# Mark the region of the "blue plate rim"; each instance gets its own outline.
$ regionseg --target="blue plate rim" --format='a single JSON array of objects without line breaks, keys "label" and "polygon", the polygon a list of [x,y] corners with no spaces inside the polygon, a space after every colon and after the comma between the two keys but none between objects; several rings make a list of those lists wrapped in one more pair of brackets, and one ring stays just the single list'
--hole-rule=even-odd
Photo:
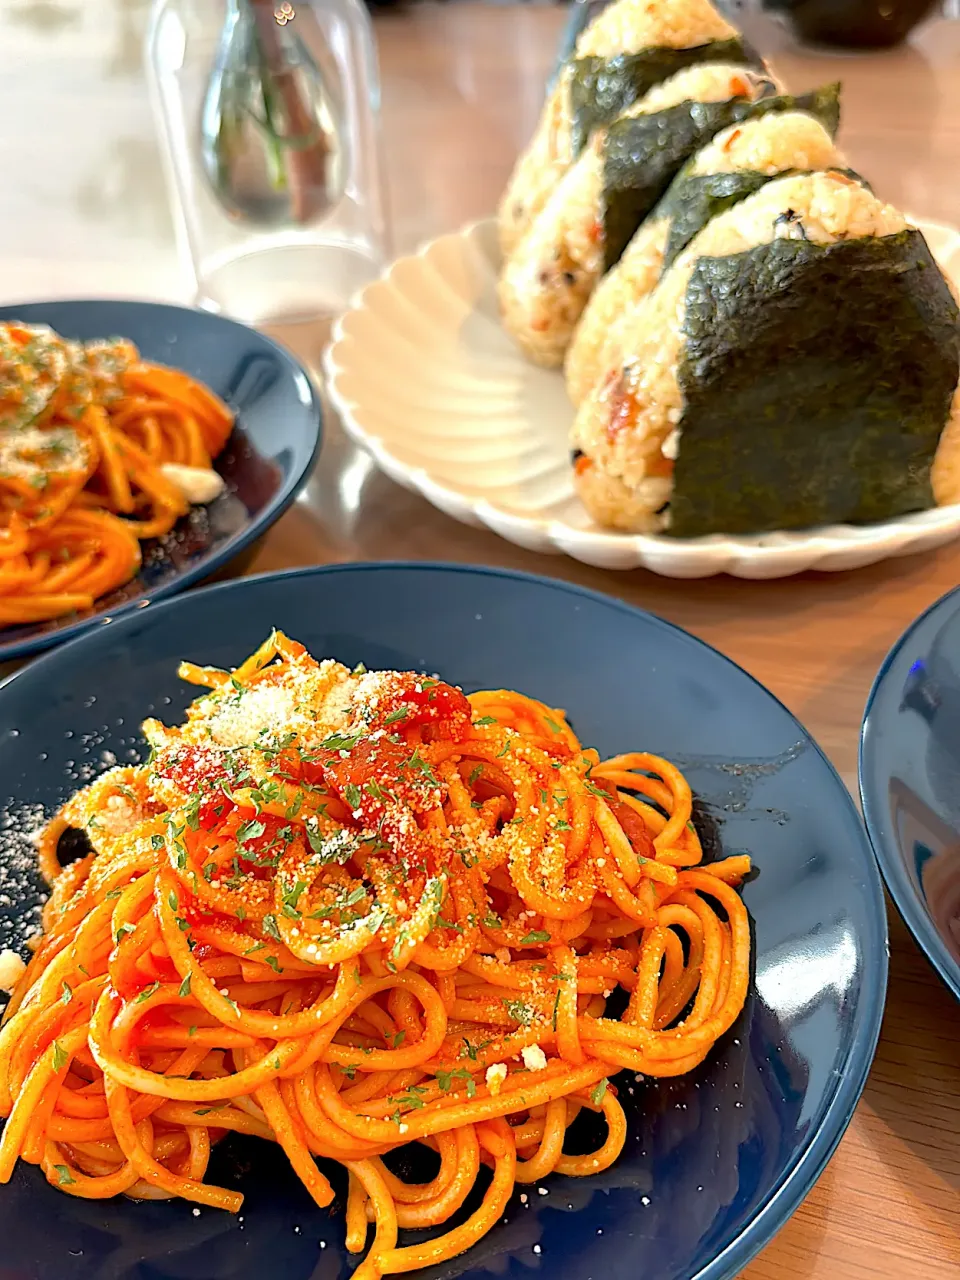
[{"label": "blue plate rim", "polygon": [[171,597],[219,571],[273,526],[292,504],[315,466],[323,443],[323,404],[317,388],[306,367],[286,348],[265,333],[230,317],[199,308],[169,302],[117,297],[78,298],[65,297],[27,300],[0,304],[0,320],[9,312],[12,319],[19,308],[52,306],[122,305],[169,312],[206,315],[220,323],[254,334],[277,353],[286,365],[303,376],[310,393],[310,411],[316,425],[315,438],[305,465],[294,470],[260,513],[207,559],[202,560],[172,580],[153,588],[105,613],[98,613],[33,638],[4,642],[0,631],[0,662],[15,660],[70,642],[92,628],[141,608],[146,604]]},{"label": "blue plate rim", "polygon": [[951,993],[960,1002],[960,966],[946,948],[929,914],[920,902],[905,872],[882,800],[875,796],[866,781],[873,745],[871,713],[892,668],[918,630],[953,601],[960,600],[960,585],[944,593],[913,620],[889,649],[872,683],[865,706],[861,726],[858,759],[858,781],[861,806],[871,847],[885,885],[900,915],[917,944]]},{"label": "blue plate rim", "polygon": [[[762,683],[715,647],[674,623],[603,592],[543,575],[505,568],[440,561],[397,561],[345,562],[341,563],[297,567],[241,577],[202,588],[202,595],[244,590],[246,585],[268,580],[281,581],[359,571],[437,571],[500,578],[544,586],[589,600],[642,619],[669,634],[679,634],[694,641],[740,673],[788,715],[832,775],[844,803],[851,809],[863,834],[866,880],[873,899],[875,936],[860,939],[865,952],[865,964],[872,976],[857,1010],[848,1063],[836,1081],[822,1122],[784,1181],[776,1187],[744,1231],[688,1280],[736,1280],[743,1268],[776,1236],[813,1188],[838,1145],[852,1119],[867,1080],[879,1040],[887,990],[889,949],[887,920],[880,874],[854,800],[831,761],[796,716]],[[47,665],[68,659],[75,646],[94,643],[100,629],[78,636],[0,682],[0,700],[5,689],[29,673],[42,674]],[[134,614],[100,619],[100,626],[134,626]],[[164,600],[154,607],[166,612],[199,593]]]}]

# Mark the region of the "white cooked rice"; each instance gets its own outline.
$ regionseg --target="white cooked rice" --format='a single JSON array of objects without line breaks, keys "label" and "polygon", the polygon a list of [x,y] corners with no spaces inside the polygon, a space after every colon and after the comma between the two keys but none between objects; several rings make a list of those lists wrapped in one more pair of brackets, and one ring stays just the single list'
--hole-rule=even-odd
[{"label": "white cooked rice", "polygon": [[622,325],[626,316],[655,288],[660,276],[670,228],[670,218],[650,218],[646,220],[635,233],[620,260],[598,283],[578,322],[565,356],[564,371],[568,396],[576,408],[593,388],[602,369],[609,365],[608,348],[613,349],[615,335]]},{"label": "white cooked rice", "polygon": [[817,118],[801,110],[771,112],[759,118],[725,129],[697,154],[689,172],[694,175],[748,171],[772,175],[789,168],[814,170],[843,165],[844,160],[829,132]]},{"label": "white cooked rice", "polygon": [[[546,367],[559,367],[586,302],[603,272],[604,254],[602,231],[603,130],[565,173],[504,266],[498,289],[503,324],[531,360]],[[686,68],[658,86],[622,114],[621,119],[653,114],[689,101],[718,102],[740,94],[756,97],[764,90],[766,78],[736,65],[703,63]]]},{"label": "white cooked rice", "polygon": [[575,57],[595,56],[609,57],[621,52],[635,52],[652,47],[687,48],[712,41],[736,38],[738,32],[708,0],[619,0],[603,10],[581,34],[577,41]]},{"label": "white cooked rice", "polygon": [[[632,239],[618,264],[599,282],[582,315],[567,352],[565,370],[568,393],[575,406],[580,404],[604,369],[613,365],[624,349],[621,333],[636,305],[658,284],[669,228],[667,218],[644,222]],[[787,169],[816,169],[845,164],[827,130],[815,117],[800,111],[776,112],[727,128],[698,153],[687,172],[696,175],[748,170],[772,175]]]},{"label": "white cooked rice", "polygon": [[837,173],[813,173],[777,179],[709,223],[682,253],[652,293],[632,312],[624,339],[625,357],[604,366],[593,390],[579,407],[572,433],[572,444],[583,453],[576,469],[577,489],[594,518],[604,525],[633,532],[657,532],[669,526],[669,512],[660,511],[672,493],[672,463],[683,443],[678,431],[684,402],[677,378],[687,286],[698,257],[726,256],[768,243],[785,232],[777,217],[789,211],[801,219],[807,239],[824,245],[847,239],[896,234],[907,226],[903,215],[845,176]]},{"label": "white cooked rice", "polygon": [[504,259],[512,252],[535,216],[542,210],[551,192],[569,165],[571,158],[571,119],[567,105],[571,71],[568,65],[562,71],[544,106],[536,133],[528,146],[519,156],[500,201],[497,212],[500,246]]},{"label": "white cooked rice", "polygon": [[770,76],[752,69],[728,63],[698,63],[683,69],[651,89],[641,100],[625,110],[620,118],[627,118],[664,111],[687,101],[706,102],[722,101],[734,95],[730,85],[731,80],[739,79],[744,82],[743,94],[752,98],[759,97],[762,91],[772,83]]}]

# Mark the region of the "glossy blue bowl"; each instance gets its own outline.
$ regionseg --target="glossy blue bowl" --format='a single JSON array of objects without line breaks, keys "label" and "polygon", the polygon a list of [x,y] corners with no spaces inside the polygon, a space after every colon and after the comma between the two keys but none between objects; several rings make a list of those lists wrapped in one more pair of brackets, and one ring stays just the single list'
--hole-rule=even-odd
[{"label": "glossy blue bowl", "polygon": [[[114,620],[31,665],[0,688],[0,777],[14,827],[4,835],[6,892],[21,905],[5,909],[7,946],[33,925],[38,895],[26,846],[14,838],[110,761],[139,759],[138,722],[149,713],[176,721],[194,692],[175,679],[179,658],[230,666],[239,662],[275,624],[321,654],[352,664],[433,671],[469,690],[507,685],[566,709],[582,740],[608,754],[641,747],[665,754],[683,767],[697,794],[696,820],[710,858],[746,848],[758,867],[743,894],[755,927],[754,976],[743,1015],[698,1070],[683,1078],[643,1082],[619,1076],[630,1124],[626,1149],[613,1169],[586,1179],[549,1176],[541,1188],[518,1188],[503,1221],[466,1256],[429,1271],[429,1278],[595,1280],[721,1280],[735,1276],[794,1211],[823,1168],[852,1115],[874,1054],[886,986],[886,926],[880,881],[860,820],[836,773],[799,723],[760,685],[721,655],[674,627],[610,598],[552,581],[507,572],[449,566],[369,565],[315,569],[228,582]],[[335,1165],[328,1169],[339,1194],[331,1212],[316,1209],[276,1148],[253,1140],[229,1140],[216,1151],[209,1176],[246,1193],[241,1218],[180,1203],[83,1202],[60,1194],[32,1167],[21,1166],[0,1196],[4,1267],[19,1280],[262,1280],[338,1280],[352,1269],[344,1252],[344,1177]]]},{"label": "glossy blue bowl", "polygon": [[890,894],[915,939],[956,997],[960,1000],[960,588],[945,595],[912,624],[889,653],[875,681],[867,703],[861,737],[859,770],[862,806],[873,847]]},{"label": "glossy blue bowl", "polygon": [[169,596],[217,572],[259,538],[285,512],[309,474],[321,446],[321,412],[319,399],[304,369],[284,349],[260,333],[212,313],[163,304],[120,300],[69,300],[0,306],[0,321],[19,320],[48,325],[65,337],[82,340],[119,335],[133,340],[145,359],[175,367],[202,381],[224,399],[237,416],[236,428],[215,465],[226,482],[226,491],[207,507],[194,507],[165,538],[144,541],[142,570],[131,582],[96,602],[92,611],[36,624],[0,629],[0,661],[26,656],[82,632],[104,615],[117,616],[149,600]]}]

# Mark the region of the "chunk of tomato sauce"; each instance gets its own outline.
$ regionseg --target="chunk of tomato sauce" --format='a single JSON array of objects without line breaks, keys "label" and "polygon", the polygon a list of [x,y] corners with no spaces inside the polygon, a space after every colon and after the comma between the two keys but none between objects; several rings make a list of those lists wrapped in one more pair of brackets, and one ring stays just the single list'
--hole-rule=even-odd
[{"label": "chunk of tomato sauce", "polygon": [[470,703],[462,691],[444,682],[404,673],[395,687],[381,699],[370,727],[372,732],[382,728],[401,733],[414,727],[423,728],[425,741],[449,738],[457,742],[465,736],[470,726],[472,715]]},{"label": "chunk of tomato sauce", "polygon": [[244,870],[259,875],[268,874],[278,855],[291,841],[281,839],[280,832],[291,829],[290,820],[267,813],[257,813],[253,805],[237,805],[222,788],[237,784],[220,754],[202,746],[182,746],[173,754],[157,760],[154,767],[158,776],[169,779],[189,795],[200,795],[201,799],[197,809],[197,825],[204,832],[217,832],[221,837],[238,839],[237,855]]},{"label": "chunk of tomato sauce", "polygon": [[628,805],[619,799],[614,784],[604,779],[592,779],[593,783],[597,788],[606,792],[609,797],[608,805],[638,857],[654,859],[656,852],[653,840],[641,816]]},{"label": "chunk of tomato sauce", "polygon": [[153,767],[156,774],[173,782],[184,792],[191,794],[218,786],[222,782],[229,783],[231,776],[221,753],[207,747],[192,745],[179,745],[172,750],[159,753]]},{"label": "chunk of tomato sauce", "polygon": [[210,748],[192,745],[179,745],[172,751],[159,754],[152,768],[156,775],[172,782],[188,796],[200,794],[201,798],[197,813],[199,824],[204,830],[210,831],[236,806],[223,791],[223,785],[230,786],[234,777],[226,766],[222,754]]},{"label": "chunk of tomato sauce", "polygon": [[416,818],[433,806],[432,768],[419,749],[409,744],[392,741],[387,737],[361,739],[350,751],[323,751],[304,763],[304,779],[313,785],[321,785],[341,802],[348,813],[346,823],[374,829],[396,859],[418,866],[427,861],[426,844]]},{"label": "chunk of tomato sauce", "polygon": [[[152,949],[141,956],[135,968],[112,974],[112,982],[119,995],[129,1001],[156,982],[180,984],[180,974],[167,955],[159,955]],[[170,1019],[165,1009],[158,1009],[148,1013],[141,1021],[138,1028],[141,1032],[147,1028],[159,1025],[176,1025],[174,1020]],[[207,943],[198,943],[193,949],[193,958],[199,963],[217,954],[216,948]],[[201,918],[189,909],[186,913],[189,926],[195,923]],[[222,917],[226,929],[236,929],[236,921]],[[204,923],[208,923],[218,917],[204,917]]]}]

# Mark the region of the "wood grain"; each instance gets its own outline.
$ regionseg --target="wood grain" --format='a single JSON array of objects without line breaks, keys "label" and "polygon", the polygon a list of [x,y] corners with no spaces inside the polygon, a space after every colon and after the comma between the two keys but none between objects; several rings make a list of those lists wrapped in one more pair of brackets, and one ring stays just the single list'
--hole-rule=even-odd
[{"label": "wood grain", "polygon": [[[321,462],[303,497],[268,535],[252,566],[256,570],[361,559],[440,559],[514,567],[553,575],[615,595],[675,621],[728,654],[769,687],[809,727],[855,792],[858,729],[869,686],[889,646],[920,611],[960,580],[960,546],[847,574],[807,575],[769,584],[727,579],[676,583],[641,571],[618,575],[524,552],[485,532],[462,527],[391,483],[351,445],[329,413]],[[6,297],[107,294],[183,297],[138,53],[148,0],[61,0],[55,5],[6,0],[0,6],[0,57],[9,91],[26,105],[5,140],[9,171],[22,175],[0,202],[0,292]],[[890,995],[878,1055],[861,1104],[832,1162],[792,1221],[743,1274],[746,1280],[938,1280],[960,1276],[960,1012],[891,909]],[[489,214],[538,113],[566,9],[448,4],[382,14],[376,21],[382,72],[384,143],[397,250],[405,252],[441,231]],[[933,20],[899,51],[847,58],[796,49],[772,21],[749,17],[746,30],[793,90],[840,78],[845,82],[842,145],[879,193],[920,216],[960,221],[960,23]],[[302,327],[278,334],[315,366],[325,335],[321,328]]]}]

